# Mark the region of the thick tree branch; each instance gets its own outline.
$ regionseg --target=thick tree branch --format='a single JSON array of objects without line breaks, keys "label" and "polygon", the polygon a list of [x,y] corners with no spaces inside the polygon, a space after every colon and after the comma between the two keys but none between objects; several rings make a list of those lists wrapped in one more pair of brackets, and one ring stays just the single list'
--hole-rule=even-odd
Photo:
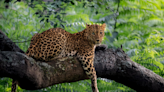
[{"label": "thick tree branch", "polygon": [[[53,60],[46,63],[37,61],[37,62],[31,58],[28,57],[22,53],[21,53],[20,49],[18,49],[10,51],[2,51],[1,47],[3,47],[4,46],[0,46],[0,77],[9,77],[14,79],[18,81],[18,85],[22,88],[29,90],[36,89],[38,89],[50,86],[55,84],[67,82],[71,82],[86,79],[88,79],[76,57],[67,57],[60,59]],[[102,49],[101,47],[97,47],[96,49],[95,58],[95,63],[94,63],[98,77],[104,78],[111,79],[128,86],[137,91],[142,92],[164,92],[164,80],[163,78],[142,66],[130,60],[130,59],[125,53],[122,49]],[[14,46],[12,43],[7,45],[13,45]],[[2,37],[2,34],[0,34],[0,37]],[[29,85],[27,87],[27,84],[31,84]],[[3,40],[5,39],[1,39],[1,41]]]},{"label": "thick tree branch", "polygon": [[[47,63],[41,62],[37,62],[31,58],[29,58],[25,55],[18,52],[1,51],[0,54],[0,77],[9,77],[14,79],[18,81],[18,85],[22,88],[30,90],[33,89],[38,89],[47,87],[51,85],[66,82],[71,82],[80,80],[85,79],[87,79],[87,77],[83,71],[82,67],[81,66],[78,61],[75,61],[75,59],[70,57],[63,61],[65,59],[51,61]],[[27,87],[27,84],[31,84],[29,85]]]},{"label": "thick tree branch", "polygon": [[[102,78],[105,78],[115,80],[115,81],[123,84],[130,87],[138,92],[164,92],[164,79],[160,76],[156,74],[150,70],[140,65],[135,62],[131,61],[129,57],[120,49],[108,49],[105,51],[99,51],[96,53],[95,64],[97,75]],[[99,63],[96,63],[97,62]]]},{"label": "thick tree branch", "polygon": [[[42,62],[35,62],[31,57],[31,59],[24,55],[18,52],[1,51],[0,54],[0,77],[9,77],[15,79],[19,82],[19,86],[25,89],[38,89],[50,86],[55,84],[67,82],[72,82],[80,80],[87,79],[87,77],[82,68],[80,64],[76,58],[69,57],[62,59],[54,60],[47,63],[49,64]],[[164,92],[164,79],[158,75],[140,65],[136,63],[131,61],[125,53],[120,49],[108,49],[104,51],[100,51],[102,50],[96,52],[95,65],[97,76],[103,78],[111,79],[123,84],[124,84],[140,92]],[[31,84],[27,86],[26,87],[27,84]]]}]

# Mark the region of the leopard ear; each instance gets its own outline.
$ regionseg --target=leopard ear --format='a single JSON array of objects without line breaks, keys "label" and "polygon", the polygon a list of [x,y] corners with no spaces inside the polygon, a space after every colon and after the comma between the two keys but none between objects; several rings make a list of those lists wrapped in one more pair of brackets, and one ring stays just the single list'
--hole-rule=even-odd
[{"label": "leopard ear", "polygon": [[104,29],[106,27],[106,23],[103,23],[102,26]]},{"label": "leopard ear", "polygon": [[86,27],[87,29],[90,25],[86,23]]}]

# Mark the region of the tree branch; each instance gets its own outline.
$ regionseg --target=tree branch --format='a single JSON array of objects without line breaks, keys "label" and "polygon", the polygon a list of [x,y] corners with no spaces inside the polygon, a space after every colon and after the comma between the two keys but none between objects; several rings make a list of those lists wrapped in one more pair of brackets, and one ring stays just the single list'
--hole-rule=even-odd
[{"label": "tree branch", "polygon": [[[76,58],[77,57],[67,57],[54,60],[50,61],[46,63],[37,61],[37,62],[33,59],[28,57],[22,53],[20,53],[18,48],[13,51],[2,51],[0,47],[0,77],[9,77],[14,79],[18,81],[18,84],[21,88],[29,90],[44,88],[55,84],[67,82],[72,82],[80,80],[88,79],[88,78],[84,72],[79,62]],[[95,58],[94,63],[98,77],[104,78],[111,79],[130,87],[135,90],[141,92],[164,92],[164,79],[160,76],[140,65],[130,60],[130,59],[125,53],[122,49],[104,49],[99,46],[100,47],[96,47]],[[11,45],[15,47],[12,42],[11,43],[7,45]],[[0,34],[0,37],[2,37],[2,34]],[[3,40],[6,41],[2,38],[1,41]],[[27,84],[31,84],[29,85],[27,87]]]},{"label": "tree branch", "polygon": [[[88,79],[81,66],[77,59],[72,57],[68,57],[51,61],[47,63],[41,62],[36,62],[31,58],[29,58],[25,55],[18,52],[2,51],[0,53],[0,77],[9,77],[17,80],[20,87],[28,90],[44,88],[55,84],[67,82],[72,82],[80,80]],[[120,49],[108,49],[104,51],[100,51],[102,50],[96,52],[95,65],[97,76],[103,78],[111,79],[128,86],[140,92],[146,91],[151,92],[163,92],[164,90],[164,79],[158,75],[140,65],[136,63],[131,61],[125,53]],[[27,84],[31,84],[27,86],[26,87]]]},{"label": "tree branch", "polygon": [[[67,82],[71,82],[80,80],[85,79],[87,79],[87,77],[83,71],[83,70],[79,62],[74,60],[75,59],[70,57],[68,58],[64,58],[66,59],[65,61],[61,60],[57,60],[51,61],[47,63],[41,62],[37,62],[31,58],[30,58],[23,54],[18,52],[2,51],[0,53],[0,77],[9,77],[18,81],[18,84],[21,88],[31,90],[35,89],[39,89],[47,87],[55,84]],[[27,87],[27,84],[31,84],[29,85]]]}]

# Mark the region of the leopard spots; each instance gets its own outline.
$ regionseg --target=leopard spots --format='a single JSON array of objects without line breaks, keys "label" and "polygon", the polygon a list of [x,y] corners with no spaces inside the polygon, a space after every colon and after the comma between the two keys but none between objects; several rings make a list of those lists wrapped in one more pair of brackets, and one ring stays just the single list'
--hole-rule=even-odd
[{"label": "leopard spots", "polygon": [[43,32],[39,34],[40,33],[35,34],[32,38],[31,41],[30,46],[25,54],[37,60],[45,61],[45,62],[58,57],[75,56],[77,57],[81,64],[85,72],[91,80],[92,88],[93,92],[99,92],[97,86],[97,81],[96,72],[93,64],[94,60],[94,57],[95,45],[97,45],[101,44],[102,40],[102,39],[104,36],[104,32],[106,25],[105,23],[100,26],[101,25],[90,25],[86,24],[86,29],[83,30],[83,31],[73,34],[70,33],[60,28],[53,28]]}]

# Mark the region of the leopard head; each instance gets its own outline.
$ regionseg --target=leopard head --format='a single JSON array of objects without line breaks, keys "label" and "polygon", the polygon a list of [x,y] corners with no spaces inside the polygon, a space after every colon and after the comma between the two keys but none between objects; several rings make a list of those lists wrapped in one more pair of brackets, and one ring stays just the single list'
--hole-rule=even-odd
[{"label": "leopard head", "polygon": [[86,39],[92,44],[97,45],[101,44],[102,40],[104,36],[104,32],[106,25],[104,22],[101,26],[99,25],[90,25],[86,24],[85,34],[84,34]]}]

